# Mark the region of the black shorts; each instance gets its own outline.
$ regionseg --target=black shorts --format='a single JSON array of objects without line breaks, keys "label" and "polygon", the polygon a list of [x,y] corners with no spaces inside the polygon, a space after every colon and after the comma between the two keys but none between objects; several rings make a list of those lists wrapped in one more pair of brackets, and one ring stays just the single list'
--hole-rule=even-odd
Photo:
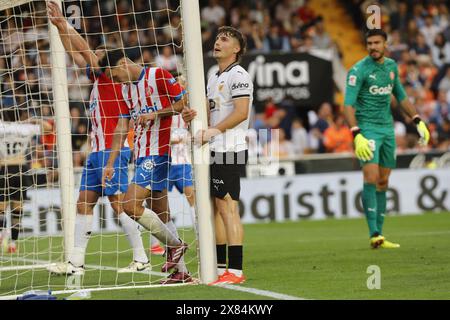
[{"label": "black shorts", "polygon": [[238,201],[240,196],[240,177],[245,171],[245,167],[248,160],[248,150],[237,152],[238,153],[231,152],[225,153],[211,152],[210,167],[210,188],[211,196],[222,199],[229,193],[233,200]]},{"label": "black shorts", "polygon": [[27,199],[27,190],[31,185],[31,177],[25,174],[29,169],[27,165],[11,165],[7,166],[0,166],[0,202],[13,201],[22,201]]}]

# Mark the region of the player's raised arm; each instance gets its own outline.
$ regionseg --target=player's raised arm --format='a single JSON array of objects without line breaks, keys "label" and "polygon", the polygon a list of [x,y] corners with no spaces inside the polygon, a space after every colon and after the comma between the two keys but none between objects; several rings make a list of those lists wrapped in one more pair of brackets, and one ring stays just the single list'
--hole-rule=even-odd
[{"label": "player's raised arm", "polygon": [[395,76],[393,91],[393,94],[396,98],[400,106],[405,112],[414,122],[416,125],[417,130],[420,137],[419,142],[420,145],[425,146],[428,144],[430,138],[430,134],[428,129],[425,123],[421,119],[417,112],[416,108],[412,104],[409,100],[402,84],[400,81],[398,74],[398,69],[396,69]]},{"label": "player's raised arm", "polygon": [[88,43],[81,36],[65,19],[59,6],[54,1],[49,1],[47,4],[49,20],[57,27],[64,47],[74,60],[79,67],[84,68],[88,64],[94,67],[99,67],[97,56],[94,53],[89,47]]}]

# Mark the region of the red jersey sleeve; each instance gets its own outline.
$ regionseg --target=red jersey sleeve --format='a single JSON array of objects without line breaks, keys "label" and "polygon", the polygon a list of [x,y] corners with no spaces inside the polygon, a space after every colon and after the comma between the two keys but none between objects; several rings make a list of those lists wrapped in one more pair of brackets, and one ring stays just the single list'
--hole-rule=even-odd
[{"label": "red jersey sleeve", "polygon": [[[183,88],[170,73],[166,70],[162,68],[158,68],[156,72],[156,82],[160,95],[164,95],[168,97],[172,104],[173,103],[181,99],[185,92]],[[167,105],[162,107],[168,107]]]}]

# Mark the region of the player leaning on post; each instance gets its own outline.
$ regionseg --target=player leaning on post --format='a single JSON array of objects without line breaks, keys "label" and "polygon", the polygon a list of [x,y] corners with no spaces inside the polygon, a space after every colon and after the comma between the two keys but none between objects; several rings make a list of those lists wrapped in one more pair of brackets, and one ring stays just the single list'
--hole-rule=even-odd
[{"label": "player leaning on post", "polygon": [[[210,178],[210,190],[214,205],[217,260],[219,279],[211,284],[231,283],[236,284],[242,283],[246,280],[242,272],[243,258],[243,227],[240,219],[238,203],[240,192],[240,172],[245,166],[248,156],[247,152],[246,131],[249,125],[249,116],[253,98],[253,86],[249,73],[239,65],[240,57],[244,54],[246,47],[245,39],[239,31],[231,27],[220,27],[215,41],[213,54],[219,65],[219,71],[209,78],[207,86],[207,98],[209,102],[208,114],[209,128],[200,134],[201,143],[210,143],[211,153]],[[193,109],[183,108],[183,119],[187,122],[192,120],[196,113]],[[228,250],[228,265],[227,262],[227,248]]]},{"label": "player leaning on post", "polygon": [[[183,256],[189,246],[179,239],[177,229],[170,217],[167,192],[170,163],[170,141],[172,116],[181,112],[187,100],[184,90],[167,70],[157,67],[144,67],[135,63],[129,59],[121,49],[107,50],[104,57],[100,62],[101,67],[108,67],[111,77],[116,81],[122,83],[122,93],[129,109],[129,117],[123,117],[119,120],[115,129],[110,156],[104,169],[102,181],[104,185],[114,177],[113,163],[120,152],[120,147],[127,137],[130,118],[134,120],[134,129],[135,135],[134,142],[135,172],[124,198],[124,212],[152,233],[156,238],[167,246],[167,260],[162,269],[163,273],[175,269],[166,280],[160,283],[165,284],[193,282],[184,262]],[[145,200],[150,208],[142,206]]]},{"label": "player leaning on post", "polygon": [[430,136],[425,124],[419,117],[414,106],[410,102],[400,81],[396,62],[384,56],[384,52],[387,46],[387,35],[382,29],[371,29],[366,34],[366,44],[369,55],[355,64],[348,73],[344,105],[346,118],[350,126],[354,137],[355,153],[361,164],[364,178],[364,183],[362,197],[363,206],[369,228],[370,244],[373,248],[397,248],[401,245],[385,240],[382,233],[386,208],[386,192],[391,171],[396,165],[396,147],[392,114],[390,109],[392,93],[400,106],[407,115],[413,119],[420,137],[419,144],[426,146]]}]

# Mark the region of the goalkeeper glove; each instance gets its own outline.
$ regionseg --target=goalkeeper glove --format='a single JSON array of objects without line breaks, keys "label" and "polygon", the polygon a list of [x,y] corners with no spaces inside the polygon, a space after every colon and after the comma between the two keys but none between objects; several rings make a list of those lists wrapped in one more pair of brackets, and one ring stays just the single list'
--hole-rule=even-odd
[{"label": "goalkeeper glove", "polygon": [[416,125],[417,131],[420,137],[419,140],[419,145],[424,146],[426,146],[428,143],[430,138],[430,134],[425,123],[423,122],[419,116],[415,116],[413,119],[413,120]]},{"label": "goalkeeper glove", "polygon": [[360,129],[356,127],[356,128],[352,130],[353,136],[354,136],[355,152],[356,157],[360,160],[364,161],[368,161],[372,159],[373,158],[373,154],[371,146],[369,140],[364,137],[361,133]]}]

